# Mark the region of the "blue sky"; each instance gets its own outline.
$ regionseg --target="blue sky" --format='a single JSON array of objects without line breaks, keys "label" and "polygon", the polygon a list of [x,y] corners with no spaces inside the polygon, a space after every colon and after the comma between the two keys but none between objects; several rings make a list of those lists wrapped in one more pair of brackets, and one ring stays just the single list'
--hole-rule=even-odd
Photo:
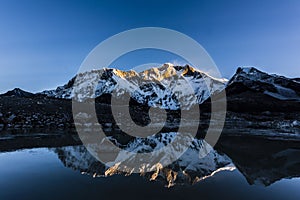
[{"label": "blue sky", "polygon": [[[229,78],[235,71],[238,65],[253,65],[265,71],[272,73],[278,73],[290,77],[300,77],[300,1],[294,0],[281,1],[273,0],[232,1],[228,0],[186,1],[100,1],[38,1],[26,0],[22,1],[6,0],[0,0],[0,92],[17,87],[34,92],[56,87],[66,82],[75,75],[80,65],[89,52],[100,42],[122,31],[134,28],[151,26],[167,28],[182,32],[196,40],[204,47],[214,60],[223,76]],[[125,68],[145,63],[166,62],[175,59],[171,54],[153,51],[130,55],[127,59],[120,59],[118,68]]]}]

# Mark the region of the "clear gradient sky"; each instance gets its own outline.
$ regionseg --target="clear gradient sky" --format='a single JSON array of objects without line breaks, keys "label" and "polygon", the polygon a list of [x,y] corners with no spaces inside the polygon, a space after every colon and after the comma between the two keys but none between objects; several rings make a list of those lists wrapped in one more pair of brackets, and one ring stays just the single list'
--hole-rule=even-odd
[{"label": "clear gradient sky", "polygon": [[[229,0],[186,1],[165,1],[161,0],[147,1],[100,1],[66,1],[26,0],[22,1],[8,0],[0,0],[0,93],[12,88],[17,87],[34,92],[52,88],[65,83],[76,73],[81,63],[86,56],[98,43],[119,32],[134,28],[151,26],[162,27],[177,30],[191,37],[200,43],[208,52],[216,63],[223,76],[229,78],[235,71],[237,66],[252,65],[271,73],[276,73],[290,77],[300,77],[300,0],[251,0],[246,1],[240,0],[233,1]],[[147,62],[162,62],[172,61],[172,56],[165,54],[158,55],[148,51],[149,55],[146,59],[138,53],[128,59],[122,59],[120,68],[127,66],[133,66]]]}]

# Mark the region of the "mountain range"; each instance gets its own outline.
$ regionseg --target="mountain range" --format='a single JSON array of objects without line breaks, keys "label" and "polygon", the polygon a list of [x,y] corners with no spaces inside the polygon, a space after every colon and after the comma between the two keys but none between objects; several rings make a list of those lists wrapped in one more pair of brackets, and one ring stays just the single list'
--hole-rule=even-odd
[{"label": "mountain range", "polygon": [[[112,135],[119,131],[118,137],[125,141],[131,140],[121,132],[112,113],[110,104],[113,96],[117,99],[126,98],[124,102],[128,105],[127,97],[131,96],[129,104],[131,118],[137,124],[143,126],[148,125],[151,120],[148,112],[150,107],[157,107],[165,109],[168,113],[166,123],[162,131],[176,131],[181,121],[186,121],[189,126],[198,126],[198,134],[203,135],[210,122],[211,110],[211,103],[225,97],[221,94],[226,93],[227,110],[224,128],[222,134],[233,135],[241,134],[285,137],[296,137],[300,131],[299,113],[300,109],[300,85],[299,78],[291,78],[263,72],[253,67],[239,67],[231,79],[215,78],[206,73],[187,65],[183,66],[176,66],[167,63],[158,68],[152,68],[141,72],[125,71],[109,68],[81,73],[71,79],[64,85],[52,90],[47,90],[33,94],[17,88],[0,95],[0,130],[37,130],[60,129],[75,130],[71,98],[80,103],[96,98],[96,107],[97,117],[103,128],[108,130]],[[193,123],[197,117],[191,115],[184,119],[180,118],[183,109],[188,109],[189,114],[195,107],[200,107],[200,121]],[[76,113],[81,116],[88,116],[88,113]],[[87,117],[83,117],[83,121],[88,122]],[[121,119],[128,121],[128,116]]]},{"label": "mountain range", "polygon": [[65,99],[74,99],[78,101],[84,101],[90,98],[95,98],[112,93],[118,97],[122,96],[126,92],[130,94],[133,99],[139,103],[154,107],[159,107],[174,110],[196,104],[201,104],[208,100],[212,95],[216,95],[225,90],[228,98],[239,99],[244,96],[248,102],[250,98],[254,101],[260,101],[265,98],[269,102],[273,100],[277,101],[294,102],[300,102],[300,85],[299,78],[289,78],[273,74],[268,74],[253,67],[239,67],[236,72],[230,80],[225,79],[215,78],[206,73],[187,65],[183,66],[177,66],[167,63],[158,68],[152,68],[141,72],[129,71],[122,71],[117,69],[107,68],[81,73],[71,79],[68,83],[53,90],[46,90],[35,94],[24,91],[18,88],[7,92],[0,96],[10,96],[25,97],[44,96],[52,98]]}]

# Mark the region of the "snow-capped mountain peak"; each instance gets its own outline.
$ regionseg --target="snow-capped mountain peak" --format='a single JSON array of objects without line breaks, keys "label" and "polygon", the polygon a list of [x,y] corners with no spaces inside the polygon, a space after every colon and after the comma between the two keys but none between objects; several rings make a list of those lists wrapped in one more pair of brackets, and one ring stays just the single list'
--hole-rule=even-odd
[{"label": "snow-capped mountain peak", "polygon": [[[116,96],[121,96],[126,92],[130,94],[133,99],[140,103],[155,107],[159,107],[167,109],[189,108],[192,104],[201,103],[210,97],[214,93],[222,90],[225,88],[226,80],[214,78],[203,72],[188,65],[182,66],[175,66],[169,63],[166,63],[160,67],[148,69],[140,72],[132,71],[134,70],[124,71],[118,69],[106,68],[99,70],[92,70],[92,71],[79,74],[70,81],[66,85],[59,87],[55,90],[42,92],[42,94],[52,97],[59,98],[65,98],[69,99],[74,98],[75,100],[82,101],[89,98],[95,98],[105,94],[116,94]],[[186,101],[183,102],[179,102],[176,96],[173,95],[176,93]]]}]

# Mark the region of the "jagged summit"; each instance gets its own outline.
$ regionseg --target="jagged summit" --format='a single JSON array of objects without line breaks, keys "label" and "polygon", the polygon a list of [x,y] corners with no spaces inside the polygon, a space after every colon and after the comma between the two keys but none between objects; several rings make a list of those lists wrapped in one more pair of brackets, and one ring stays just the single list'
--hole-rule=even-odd
[{"label": "jagged summit", "polygon": [[222,82],[227,82],[228,80],[224,78],[218,78],[210,76],[209,74],[205,72],[195,68],[189,65],[188,64],[183,66],[175,65],[171,63],[166,63],[159,67],[155,67],[138,72],[134,70],[121,70],[114,68],[105,68],[96,70],[96,69],[86,72],[79,74],[79,76],[83,76],[87,73],[97,73],[95,72],[102,73],[112,73],[123,78],[137,77],[141,77],[145,79],[151,79],[155,77],[158,80],[162,80],[166,78],[168,78],[175,75],[188,76],[195,76],[195,74],[199,76],[200,74]]},{"label": "jagged summit", "polygon": [[75,79],[64,86],[59,87],[55,90],[45,91],[41,93],[50,97],[61,98],[65,98],[69,99],[74,98],[79,101],[84,101],[85,99],[98,97],[104,94],[110,94],[114,92],[119,96],[123,95],[125,91],[131,94],[132,98],[136,100],[137,102],[151,106],[169,109],[179,109],[179,103],[174,96],[176,92],[185,99],[188,99],[185,104],[181,104],[181,107],[188,107],[196,103],[201,103],[210,97],[211,94],[221,91],[225,88],[226,80],[211,77],[207,74],[188,65],[182,66],[175,66],[169,63],[167,63],[157,68],[152,68],[139,72],[131,70],[129,71],[124,71],[112,68],[106,68],[99,70],[93,70],[89,72],[82,73],[77,75],[75,84],[74,81]]}]

